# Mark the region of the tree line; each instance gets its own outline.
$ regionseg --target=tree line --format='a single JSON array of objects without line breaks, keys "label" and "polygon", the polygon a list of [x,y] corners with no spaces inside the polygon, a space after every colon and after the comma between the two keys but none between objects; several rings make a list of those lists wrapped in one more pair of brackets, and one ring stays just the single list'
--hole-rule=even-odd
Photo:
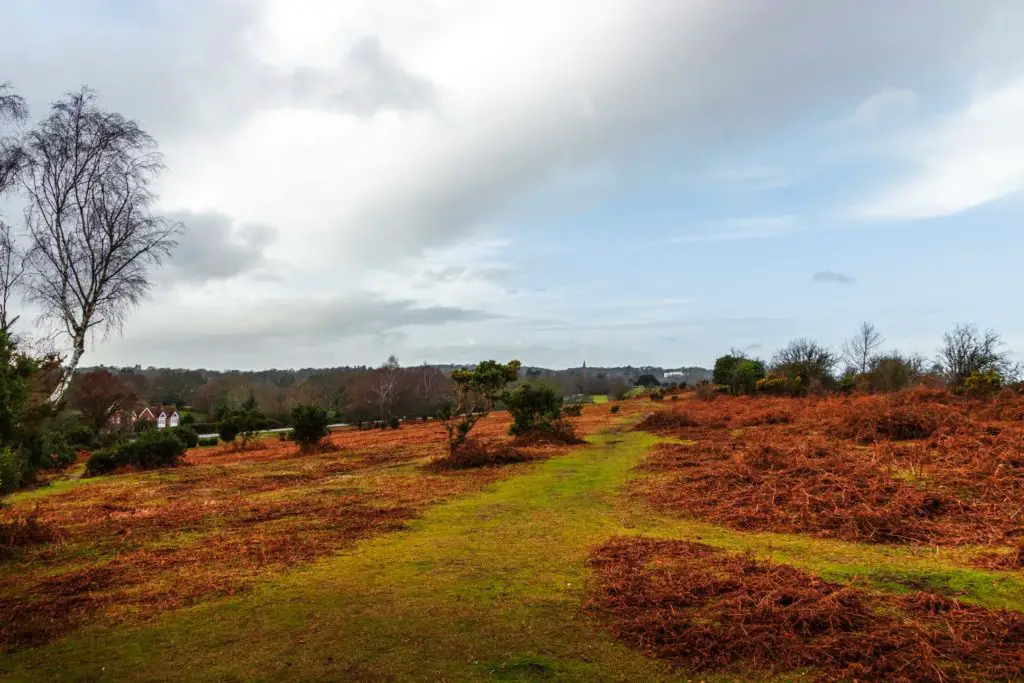
[{"label": "tree line", "polygon": [[1009,385],[1020,386],[1021,367],[1013,361],[1000,335],[992,330],[981,330],[973,324],[958,324],[944,334],[935,356],[929,359],[918,353],[904,353],[897,350],[884,350],[885,339],[875,325],[866,321],[837,351],[810,339],[799,337],[777,351],[768,361],[749,357],[741,351],[733,350],[715,360],[712,381],[718,390],[735,394],[754,394],[803,395],[828,391],[850,391],[889,392],[924,383],[976,394],[990,393]]}]

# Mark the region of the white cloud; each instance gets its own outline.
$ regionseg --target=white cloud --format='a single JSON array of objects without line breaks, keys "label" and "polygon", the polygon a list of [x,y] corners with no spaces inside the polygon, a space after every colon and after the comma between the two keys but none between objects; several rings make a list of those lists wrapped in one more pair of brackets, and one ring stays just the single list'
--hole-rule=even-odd
[{"label": "white cloud", "polygon": [[800,220],[795,215],[780,215],[778,216],[746,217],[719,221],[711,225],[709,229],[693,234],[679,235],[668,239],[668,243],[688,243],[759,239],[764,239],[790,233],[800,228]]},{"label": "white cloud", "polygon": [[913,133],[905,138],[899,152],[916,168],[909,177],[895,182],[894,188],[866,203],[857,213],[870,218],[919,219],[955,214],[1024,190],[1024,83],[1016,83],[977,97],[965,110]]},{"label": "white cloud", "polygon": [[855,109],[852,114],[839,122],[836,127],[840,130],[859,129],[864,129],[902,121],[916,110],[919,100],[918,96],[913,90],[887,87],[864,99]]},{"label": "white cloud", "polygon": [[799,180],[792,171],[769,165],[754,165],[730,167],[716,170],[708,175],[708,179],[715,183],[753,191],[760,191],[788,187],[793,185]]}]

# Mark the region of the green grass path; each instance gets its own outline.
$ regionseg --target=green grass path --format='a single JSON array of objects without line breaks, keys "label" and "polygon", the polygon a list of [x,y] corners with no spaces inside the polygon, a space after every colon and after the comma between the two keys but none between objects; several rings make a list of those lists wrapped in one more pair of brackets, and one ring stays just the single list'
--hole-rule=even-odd
[{"label": "green grass path", "polygon": [[949,591],[964,591],[979,603],[1024,608],[1024,583],[995,573],[956,570],[947,559],[920,551],[882,549],[772,534],[737,534],[701,524],[658,519],[624,505],[615,493],[655,438],[641,433],[598,435],[591,446],[540,464],[526,474],[504,482],[483,493],[435,507],[403,531],[368,540],[341,554],[285,575],[250,594],[164,615],[143,627],[88,628],[56,643],[0,658],[0,674],[11,680],[214,680],[218,681],[281,680],[664,680],[672,677],[664,666],[622,646],[580,616],[588,549],[615,533],[646,533],[675,537],[700,537],[704,542],[773,556],[838,579],[862,574],[882,589],[900,589],[909,577]]}]

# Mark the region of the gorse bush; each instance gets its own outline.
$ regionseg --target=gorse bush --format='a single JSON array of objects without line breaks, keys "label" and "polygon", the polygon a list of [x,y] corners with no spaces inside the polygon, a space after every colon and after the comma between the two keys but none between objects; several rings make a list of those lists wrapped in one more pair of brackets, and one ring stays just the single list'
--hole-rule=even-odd
[{"label": "gorse bush", "polygon": [[449,455],[454,454],[465,441],[469,433],[479,420],[487,415],[504,392],[506,387],[517,380],[521,365],[518,360],[512,360],[504,365],[493,360],[480,362],[473,370],[461,369],[453,370],[451,376],[453,385],[454,401],[443,405],[438,414],[447,435]]},{"label": "gorse bush", "polygon": [[4,495],[14,491],[20,486],[23,476],[25,464],[20,454],[5,447],[0,447],[0,495]]},{"label": "gorse bush", "polygon": [[[544,429],[549,427],[562,413],[562,401],[553,387],[546,385],[535,385],[527,384],[515,388],[505,393],[502,399],[513,419],[509,432],[513,435],[522,435],[539,428]],[[564,407],[567,411],[570,406]]]},{"label": "gorse bush", "polygon": [[185,448],[192,448],[199,445],[199,437],[195,430],[188,426],[180,426],[167,430],[172,434],[179,439]]},{"label": "gorse bush", "polygon": [[198,444],[199,447],[210,447],[217,446],[219,442],[219,437],[207,437],[205,438],[200,438]]},{"label": "gorse bush", "polygon": [[236,417],[228,415],[217,424],[217,429],[220,440],[229,443],[234,442],[241,430],[240,423]]},{"label": "gorse bush", "polygon": [[87,462],[85,473],[86,476],[95,476],[105,474],[112,472],[121,466],[120,461],[117,455],[117,448],[110,448],[112,449],[101,450],[93,452]]},{"label": "gorse bush", "polygon": [[29,471],[49,469],[63,469],[75,462],[78,449],[69,444],[62,433],[44,427],[34,434],[25,438],[22,443],[22,451]]},{"label": "gorse bush", "polygon": [[806,388],[802,382],[798,379],[786,377],[768,377],[757,382],[756,388],[759,393],[776,396],[799,396],[806,393]]},{"label": "gorse bush", "polygon": [[963,386],[965,393],[972,396],[979,397],[984,397],[993,395],[999,392],[1002,387],[1004,382],[1002,374],[994,368],[990,368],[984,371],[975,370],[964,379]]},{"label": "gorse bush", "polygon": [[218,434],[222,440],[229,443],[234,442],[237,437],[242,436],[242,447],[246,446],[260,431],[271,428],[278,425],[270,420],[256,408],[256,400],[252,393],[243,403],[240,409],[231,411],[223,410],[217,426]]},{"label": "gorse bush", "polygon": [[328,413],[318,405],[299,405],[292,411],[291,416],[293,426],[292,439],[299,444],[301,448],[306,449],[316,448],[328,434]]},{"label": "gorse bush", "polygon": [[96,446],[96,436],[94,432],[90,427],[80,423],[66,425],[60,430],[65,442],[72,448],[81,449],[89,449]]},{"label": "gorse bush", "polygon": [[181,439],[170,430],[144,432],[135,440],[110,449],[93,453],[86,465],[86,475],[93,475],[107,473],[122,467],[133,467],[139,469],[152,469],[174,466],[178,464],[186,449]]},{"label": "gorse bush", "polygon": [[582,405],[578,403],[566,404],[562,409],[562,415],[569,417],[580,417],[582,413]]}]

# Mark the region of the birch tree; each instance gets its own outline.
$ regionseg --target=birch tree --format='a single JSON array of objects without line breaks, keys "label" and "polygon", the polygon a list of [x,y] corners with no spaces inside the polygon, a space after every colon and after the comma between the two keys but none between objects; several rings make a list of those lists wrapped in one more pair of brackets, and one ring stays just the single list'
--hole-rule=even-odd
[{"label": "birch tree", "polygon": [[[18,317],[12,315],[9,308],[11,299],[21,282],[24,270],[23,259],[9,225],[4,223],[0,215],[0,332],[8,332]],[[24,153],[21,147],[4,129],[0,127],[0,195],[4,194],[15,182],[18,173],[24,161]],[[0,124],[22,120],[28,115],[24,100],[13,92],[8,84],[0,84]]]},{"label": "birch tree", "polygon": [[89,334],[100,328],[106,334],[119,329],[127,313],[141,301],[150,288],[149,269],[171,253],[181,227],[154,213],[155,195],[150,187],[163,165],[155,140],[133,121],[98,108],[93,91],[83,89],[54,103],[50,115],[25,136],[23,183],[29,203],[25,213],[30,243],[26,287],[29,297],[69,340],[70,348],[62,379],[51,398],[55,403],[63,396],[81,359]]}]

